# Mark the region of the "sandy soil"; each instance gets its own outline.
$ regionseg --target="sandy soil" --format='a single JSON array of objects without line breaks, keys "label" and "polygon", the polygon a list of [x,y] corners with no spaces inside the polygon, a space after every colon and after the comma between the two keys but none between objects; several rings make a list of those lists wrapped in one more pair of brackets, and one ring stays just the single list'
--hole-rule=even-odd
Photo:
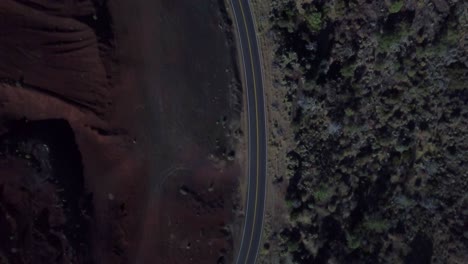
[{"label": "sandy soil", "polygon": [[[45,257],[58,256],[55,263],[230,263],[233,245],[231,227],[237,179],[242,171],[236,159],[236,145],[242,136],[240,127],[241,95],[233,60],[232,38],[219,2],[194,3],[190,1],[114,1],[108,6],[105,1],[70,1],[63,3],[37,0],[32,2],[7,0],[0,3],[0,26],[6,37],[0,37],[0,134],[4,138],[0,145],[7,146],[12,139],[8,135],[14,128],[10,121],[19,122],[26,135],[13,141],[18,151],[2,150],[0,173],[3,184],[12,190],[7,200],[21,192],[13,182],[22,177],[36,177],[51,157],[39,155],[35,149],[17,147],[30,144],[46,145],[52,154],[76,165],[69,172],[81,174],[83,187],[78,194],[69,199],[86,225],[77,246],[69,242],[75,231],[65,230],[73,216],[59,210],[56,214],[62,215],[61,229],[53,231],[66,239],[59,244],[49,239],[51,251],[44,251]],[[0,258],[15,263],[31,263],[32,253],[25,258],[18,258],[18,252],[32,252],[34,243],[44,243],[31,235],[31,240],[20,240],[13,246],[2,244]],[[36,138],[37,130],[49,131],[51,122],[72,134],[61,143],[44,137]],[[24,206],[38,195],[34,193],[21,203],[12,203],[29,215],[37,216],[49,206]],[[64,187],[57,183],[51,183],[44,200],[53,201]],[[71,158],[61,154],[67,152],[60,146],[68,143],[79,155]],[[55,220],[46,216],[46,235]],[[12,225],[1,225],[9,232],[16,232]],[[49,177],[58,177],[52,166]],[[91,206],[93,214],[83,209]],[[22,222],[21,213],[16,220]]]}]

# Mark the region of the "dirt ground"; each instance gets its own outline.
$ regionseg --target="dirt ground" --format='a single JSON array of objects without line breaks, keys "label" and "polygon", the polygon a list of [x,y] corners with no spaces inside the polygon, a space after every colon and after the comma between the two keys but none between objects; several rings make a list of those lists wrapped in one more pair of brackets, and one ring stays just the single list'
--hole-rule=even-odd
[{"label": "dirt ground", "polygon": [[[234,60],[233,38],[220,0],[200,3],[185,1],[74,1],[59,3],[39,0],[35,2],[6,0],[0,3],[1,30],[5,32],[0,39],[0,204],[0,209],[10,216],[0,222],[2,233],[13,233],[11,241],[0,246],[0,262],[27,263],[40,259],[41,263],[89,263],[229,263],[233,256],[232,220],[237,207],[236,200],[238,179],[242,172],[237,151],[242,134],[240,117],[242,96]],[[32,182],[26,187],[18,186],[18,179],[31,178]],[[24,222],[25,216],[42,221]],[[37,250],[37,245],[47,245],[43,250]],[[71,164],[64,169],[57,164]],[[62,196],[64,191],[75,195]],[[29,195],[21,194],[25,187]],[[15,233],[25,234],[16,239]],[[41,203],[30,203],[38,198]],[[13,131],[21,131],[18,137]]]}]

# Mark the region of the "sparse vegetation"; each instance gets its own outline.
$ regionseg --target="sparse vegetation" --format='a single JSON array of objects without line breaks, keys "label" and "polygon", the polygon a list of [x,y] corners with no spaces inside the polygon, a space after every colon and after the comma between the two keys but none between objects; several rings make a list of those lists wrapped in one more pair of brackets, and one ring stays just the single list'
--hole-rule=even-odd
[{"label": "sparse vegetation", "polygon": [[291,223],[278,231],[285,238],[279,250],[285,261],[293,263],[380,263],[383,259],[390,263],[453,263],[460,260],[467,263],[468,257],[462,249],[468,241],[463,231],[468,203],[465,193],[468,188],[467,138],[465,130],[468,120],[466,83],[468,82],[467,55],[460,47],[467,4],[462,1],[436,1],[420,0],[421,4],[412,4],[408,1],[361,1],[358,6],[355,1],[305,1],[300,3],[290,0],[272,1],[271,19],[271,35],[279,45],[275,55],[275,66],[280,74],[276,76],[277,88],[286,90],[284,103],[290,114],[294,135],[294,147],[288,151],[290,163],[286,172],[287,200]]}]

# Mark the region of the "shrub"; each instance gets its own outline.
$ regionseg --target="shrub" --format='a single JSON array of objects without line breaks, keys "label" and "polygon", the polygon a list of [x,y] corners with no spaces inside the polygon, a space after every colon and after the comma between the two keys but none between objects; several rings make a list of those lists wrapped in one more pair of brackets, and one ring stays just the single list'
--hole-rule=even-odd
[{"label": "shrub", "polygon": [[404,2],[400,0],[400,1],[395,2],[391,4],[389,8],[389,12],[392,14],[394,13],[398,13],[402,8],[404,6]]},{"label": "shrub", "polygon": [[320,30],[322,26],[322,14],[319,12],[311,12],[310,14],[306,16],[306,20],[309,27],[311,31],[316,32]]},{"label": "shrub", "polygon": [[333,194],[330,189],[324,186],[321,186],[320,188],[316,190],[313,194],[314,199],[315,197],[316,202],[324,202],[328,200],[332,195]]},{"label": "shrub", "polygon": [[385,220],[381,219],[373,219],[364,223],[364,227],[368,230],[379,233],[385,232],[389,227],[389,223]]},{"label": "shrub", "polygon": [[347,232],[346,236],[347,246],[349,249],[354,249],[352,250],[359,248],[361,244],[359,237],[351,234],[349,234]]}]

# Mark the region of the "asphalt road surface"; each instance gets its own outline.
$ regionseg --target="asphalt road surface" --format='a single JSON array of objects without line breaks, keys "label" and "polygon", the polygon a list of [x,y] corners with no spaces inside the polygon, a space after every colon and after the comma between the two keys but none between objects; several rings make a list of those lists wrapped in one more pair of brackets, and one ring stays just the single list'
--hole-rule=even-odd
[{"label": "asphalt road surface", "polygon": [[260,245],[263,227],[266,187],[266,125],[264,96],[260,56],[257,39],[254,20],[248,0],[231,0],[238,33],[238,39],[240,46],[242,65],[244,72],[244,83],[247,96],[248,134],[248,191],[246,203],[245,218],[244,226],[240,248],[236,261],[237,264],[255,264]]}]

